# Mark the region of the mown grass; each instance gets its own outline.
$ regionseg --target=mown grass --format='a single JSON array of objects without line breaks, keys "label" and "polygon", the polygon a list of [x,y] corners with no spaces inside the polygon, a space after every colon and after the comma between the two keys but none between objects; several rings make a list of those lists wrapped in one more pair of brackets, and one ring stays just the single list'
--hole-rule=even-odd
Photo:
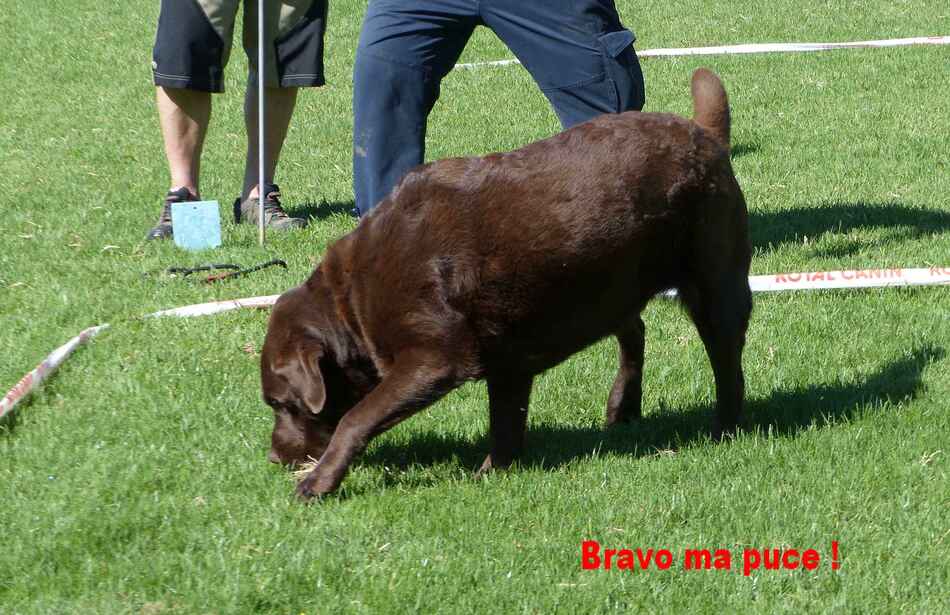
[{"label": "mown grass", "polygon": [[[648,343],[643,424],[607,434],[599,429],[615,363],[613,344],[602,342],[539,379],[533,399],[527,457],[516,471],[477,481],[470,476],[487,449],[484,386],[470,385],[376,441],[348,478],[341,494],[308,508],[292,502],[290,476],[265,461],[271,417],[259,400],[257,360],[266,314],[234,313],[205,319],[140,321],[135,317],[156,309],[218,299],[280,292],[304,279],[328,243],[350,229],[350,73],[363,2],[333,2],[328,37],[328,88],[303,93],[279,175],[290,208],[315,217],[309,229],[257,245],[253,229],[225,224],[225,246],[200,257],[143,241],[167,182],[149,78],[149,59],[157,2],[51,4],[11,0],[0,15],[7,50],[0,71],[0,235],[0,384],[5,390],[50,350],[86,326],[109,321],[116,326],[83,349],[0,430],[0,612],[480,612],[727,611],[944,612],[950,601],[950,491],[947,474],[950,437],[950,299],[945,288],[757,296],[745,360],[751,429],[732,441],[714,445],[705,435],[713,404],[711,374],[699,340],[684,315],[668,302],[647,309]],[[689,113],[688,78],[695,66],[710,65],[722,75],[732,98],[736,169],[750,205],[755,273],[857,267],[950,265],[950,104],[946,96],[947,48],[919,47],[810,54],[644,60],[649,109]],[[950,34],[950,8],[934,1],[660,3],[617,2],[644,48],[774,41],[852,40]],[[431,158],[509,149],[558,130],[554,117],[522,68],[454,72],[447,80],[428,132]],[[824,556],[817,571],[683,571],[581,571],[580,542],[590,537],[609,547],[689,548],[812,547]],[[242,172],[244,141],[240,112],[244,59],[236,52],[205,150],[203,194],[226,205],[235,194]],[[141,275],[146,271],[207,261],[251,263],[282,257],[291,265],[214,287]],[[494,60],[510,54],[484,30],[473,40],[462,61]],[[828,566],[831,540],[841,543],[841,569]]]}]

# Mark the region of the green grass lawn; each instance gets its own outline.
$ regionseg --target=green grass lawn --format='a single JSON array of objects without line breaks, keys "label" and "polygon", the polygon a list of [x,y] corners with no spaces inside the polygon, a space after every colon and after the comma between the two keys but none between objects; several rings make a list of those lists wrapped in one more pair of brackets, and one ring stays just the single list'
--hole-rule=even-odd
[{"label": "green grass lawn", "polygon": [[[0,394],[52,349],[91,324],[113,322],[0,427],[0,613],[631,612],[946,612],[950,604],[950,288],[758,295],[745,358],[750,431],[719,445],[706,436],[714,399],[709,364],[690,322],[674,304],[657,300],[644,314],[648,329],[643,422],[608,434],[599,429],[617,361],[609,339],[539,378],[532,403],[527,456],[517,470],[475,481],[471,476],[487,450],[485,385],[469,385],[374,442],[347,478],[341,493],[308,508],[293,502],[290,474],[266,462],[272,415],[260,401],[258,360],[267,314],[249,311],[191,320],[137,320],[145,312],[192,303],[281,292],[305,279],[329,242],[356,226],[351,217],[351,70],[364,0],[331,2],[326,88],[302,94],[278,177],[289,209],[315,218],[307,231],[271,237],[260,249],[253,228],[224,224],[225,246],[202,256],[143,241],[168,184],[148,67],[158,4],[151,0],[58,3],[6,0],[0,15],[5,51],[0,70]],[[734,165],[750,206],[754,273],[872,267],[950,265],[950,47],[919,47],[803,54],[643,60],[650,111],[689,112],[688,75],[701,64],[720,72],[733,102]],[[950,7],[935,0],[665,2],[621,0],[617,2],[641,49],[738,43],[843,41],[950,34]],[[557,131],[556,119],[522,67],[455,72],[446,80],[428,132],[431,158],[510,149]],[[244,143],[241,109],[245,62],[238,45],[228,72],[228,93],[217,98],[203,165],[203,195],[229,207],[242,177]],[[668,548],[676,558],[670,570],[582,571],[579,546],[590,538],[609,548]],[[280,256],[291,266],[214,286],[141,275],[160,268],[211,261],[253,264]],[[752,547],[818,549],[823,559],[817,570],[741,572],[741,552]],[[685,571],[680,558],[685,548],[729,549],[734,559],[732,571]],[[490,32],[479,31],[462,59],[469,62],[511,57]],[[840,570],[830,568],[832,540],[840,543]]]}]

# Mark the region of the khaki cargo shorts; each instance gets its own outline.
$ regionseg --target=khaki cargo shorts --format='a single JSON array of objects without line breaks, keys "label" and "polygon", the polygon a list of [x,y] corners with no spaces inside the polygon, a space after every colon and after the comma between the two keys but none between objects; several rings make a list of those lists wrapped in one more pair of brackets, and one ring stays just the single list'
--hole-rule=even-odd
[{"label": "khaki cargo shorts", "polygon": [[[162,0],[152,63],[154,83],[158,86],[216,92],[224,91],[223,73],[230,55],[232,37],[241,0]],[[309,87],[324,85],[323,48],[328,0],[265,0],[265,84],[270,87]],[[250,81],[257,83],[257,0],[243,0],[244,22],[243,43],[250,62]]]}]

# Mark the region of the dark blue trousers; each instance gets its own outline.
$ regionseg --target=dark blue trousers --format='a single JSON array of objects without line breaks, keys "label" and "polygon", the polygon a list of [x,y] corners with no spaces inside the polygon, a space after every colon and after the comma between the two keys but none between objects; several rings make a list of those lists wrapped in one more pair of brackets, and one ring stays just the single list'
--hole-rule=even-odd
[{"label": "dark blue trousers", "polygon": [[642,109],[644,102],[643,76],[633,46],[634,34],[622,26],[613,0],[370,0],[360,36],[354,71],[354,187],[357,210],[362,216],[381,201],[409,169],[423,162],[427,118],[439,95],[441,80],[451,71],[476,26],[486,25],[512,50],[545,94],[565,128],[602,114]]}]

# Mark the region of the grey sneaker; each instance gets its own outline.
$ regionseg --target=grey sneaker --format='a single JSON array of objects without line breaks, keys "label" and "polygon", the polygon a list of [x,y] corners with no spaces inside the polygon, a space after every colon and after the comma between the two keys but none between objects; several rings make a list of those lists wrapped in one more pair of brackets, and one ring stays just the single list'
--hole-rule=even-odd
[{"label": "grey sneaker", "polygon": [[[279,230],[288,230],[307,226],[306,220],[289,216],[283,209],[279,200],[280,195],[279,188],[276,184],[264,184],[264,222],[266,227]],[[259,220],[258,215],[259,204],[258,197],[254,196],[241,202],[240,198],[236,199],[233,206],[235,223],[245,222],[257,225]]]},{"label": "grey sneaker", "polygon": [[192,194],[187,188],[183,187],[177,190],[168,192],[165,198],[160,216],[156,224],[149,232],[146,237],[147,240],[165,239],[169,239],[173,237],[173,233],[171,213],[171,208],[172,204],[177,203],[198,201],[200,197]]}]

